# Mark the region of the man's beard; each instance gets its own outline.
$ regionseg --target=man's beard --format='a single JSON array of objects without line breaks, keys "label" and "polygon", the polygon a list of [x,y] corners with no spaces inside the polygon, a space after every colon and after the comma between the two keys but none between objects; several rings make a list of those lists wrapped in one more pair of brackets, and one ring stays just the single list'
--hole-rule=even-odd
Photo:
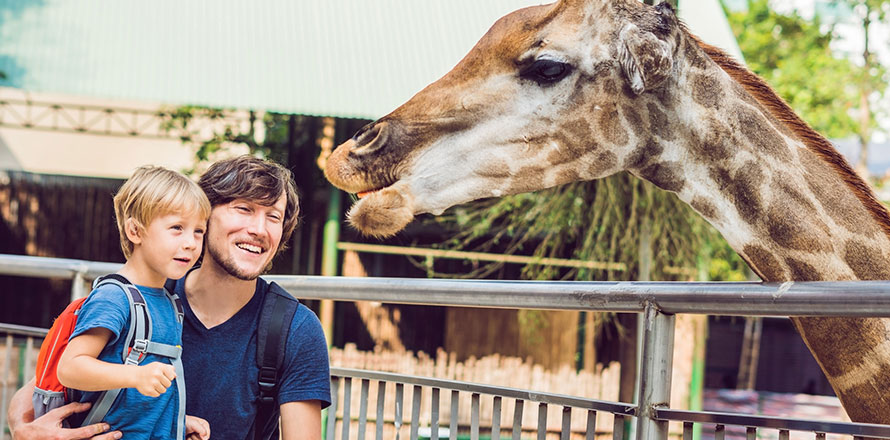
[{"label": "man's beard", "polygon": [[228,274],[238,279],[246,281],[252,281],[271,270],[272,264],[272,260],[270,260],[266,266],[256,273],[250,273],[243,271],[237,267],[234,261],[234,258],[223,259],[215,249],[213,246],[207,245],[206,250],[210,257]]}]

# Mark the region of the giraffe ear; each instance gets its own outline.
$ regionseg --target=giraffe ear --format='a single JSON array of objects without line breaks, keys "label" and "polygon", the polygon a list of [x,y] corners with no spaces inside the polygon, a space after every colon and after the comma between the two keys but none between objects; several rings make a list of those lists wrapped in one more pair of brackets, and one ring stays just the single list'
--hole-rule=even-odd
[{"label": "giraffe ear", "polygon": [[[629,84],[634,93],[639,94],[657,88],[671,75],[673,68],[673,45],[659,37],[656,33],[642,30],[635,23],[629,23],[619,32],[618,53],[618,60]],[[671,35],[669,30],[664,37]]]}]

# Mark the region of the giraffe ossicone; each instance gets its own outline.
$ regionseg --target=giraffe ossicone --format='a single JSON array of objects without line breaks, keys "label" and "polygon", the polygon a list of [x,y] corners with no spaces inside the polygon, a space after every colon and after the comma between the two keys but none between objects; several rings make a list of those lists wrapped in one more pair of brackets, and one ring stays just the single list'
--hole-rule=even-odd
[{"label": "giraffe ossicone", "polygon": [[[670,5],[647,6],[635,0],[564,0],[553,4],[522,9],[499,19],[455,68],[391,113],[361,130],[353,139],[339,146],[328,159],[325,174],[334,185],[351,192],[378,190],[361,199],[350,209],[350,222],[366,235],[389,236],[401,230],[419,213],[439,213],[451,206],[481,198],[532,191],[574,181],[596,179],[625,170],[677,195],[712,223],[764,281],[790,281],[890,279],[890,214],[827,140],[810,129],[764,82],[717,49],[697,40],[678,22]],[[852,420],[890,424],[890,321],[884,319],[792,318],[840,398]]]}]

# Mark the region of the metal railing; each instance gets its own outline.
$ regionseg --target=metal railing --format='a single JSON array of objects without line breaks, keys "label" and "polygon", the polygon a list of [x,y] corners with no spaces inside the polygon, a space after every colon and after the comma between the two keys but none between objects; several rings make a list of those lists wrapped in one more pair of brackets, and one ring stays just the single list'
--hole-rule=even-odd
[{"label": "metal railing", "polygon": [[[497,399],[490,429],[492,438],[500,438],[500,414],[503,398],[514,399],[514,421],[512,438],[517,439],[522,433],[521,421],[516,422],[515,411],[527,402],[539,405],[537,439],[547,438],[546,417],[548,404],[561,407],[564,415],[560,439],[570,439],[571,415],[576,408],[588,416],[586,438],[594,438],[596,411],[615,414],[615,425],[622,424],[628,418],[635,418],[637,439],[666,439],[669,421],[683,422],[683,439],[692,437],[693,423],[714,427],[715,438],[724,438],[726,425],[745,428],[747,438],[755,438],[760,430],[774,430],[780,439],[789,438],[791,431],[811,432],[818,440],[828,434],[842,434],[856,437],[890,438],[890,426],[866,424],[800,420],[737,414],[669,409],[675,314],[682,313],[754,316],[847,316],[890,317],[890,281],[766,283],[593,282],[552,282],[280,276],[264,277],[276,282],[299,298],[451,306],[562,310],[586,310],[642,313],[644,332],[637,405],[580,398],[491,386],[358,370],[332,369],[332,384],[335,396],[343,388],[343,401],[334,401],[329,414],[342,413],[342,418],[329,417],[326,431],[328,440],[352,438],[352,380],[362,380],[356,438],[365,439],[370,383],[377,383],[376,438],[382,439],[383,408],[387,387],[379,384],[396,384],[395,439],[399,436],[403,412],[402,401],[405,386],[412,386],[412,409],[409,438],[419,439],[420,393],[429,389],[435,397],[429,406],[430,437],[438,438],[439,401],[442,390],[451,390],[453,414],[457,413],[455,397],[461,392],[472,394],[470,438],[480,439],[479,412],[481,395]],[[118,264],[0,255],[0,274],[66,278],[83,281],[117,269]],[[457,428],[449,431],[449,438],[457,439]],[[624,430],[614,429],[615,438],[621,438]]]}]

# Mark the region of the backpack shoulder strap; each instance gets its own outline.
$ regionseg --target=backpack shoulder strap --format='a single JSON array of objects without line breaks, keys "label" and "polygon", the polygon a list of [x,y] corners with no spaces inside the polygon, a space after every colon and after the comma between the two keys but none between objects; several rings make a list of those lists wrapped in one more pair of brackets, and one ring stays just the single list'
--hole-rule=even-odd
[{"label": "backpack shoulder strap", "polygon": [[257,331],[257,355],[259,394],[257,401],[257,414],[254,423],[254,440],[266,439],[277,430],[279,409],[277,403],[277,394],[279,386],[280,373],[284,358],[285,350],[291,323],[298,307],[299,301],[274,282],[269,283],[262,306]]},{"label": "backpack shoulder strap", "polygon": [[[110,274],[96,279],[93,284],[93,289],[109,284],[117,286],[125,293],[130,307],[130,322],[126,342],[122,354],[123,364],[137,365],[147,349],[151,335],[151,318],[144,298],[137,288],[126,278],[118,274]],[[102,392],[94,403],[84,421],[82,427],[102,421],[122,389],[110,389]]]},{"label": "backpack shoulder strap", "polygon": [[177,319],[180,324],[183,323],[184,312],[181,299],[178,294],[175,293],[175,288],[177,280],[168,279],[165,283],[164,288],[167,297],[173,306],[177,314]]}]

